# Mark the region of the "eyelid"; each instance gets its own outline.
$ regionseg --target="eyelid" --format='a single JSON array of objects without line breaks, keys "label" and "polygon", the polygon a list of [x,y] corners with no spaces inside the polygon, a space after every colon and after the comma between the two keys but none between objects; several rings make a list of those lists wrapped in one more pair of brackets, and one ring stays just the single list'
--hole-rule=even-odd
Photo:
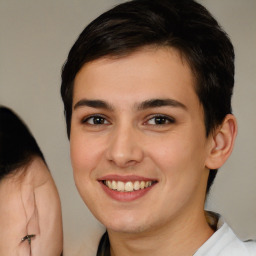
[{"label": "eyelid", "polygon": [[172,117],[168,115],[162,114],[153,114],[149,116],[148,116],[145,122],[143,123],[145,124],[149,122],[151,120],[155,118],[163,118],[167,120],[168,122],[169,123],[161,124],[155,124],[153,125],[160,126],[176,123],[174,122],[176,121],[175,118]]},{"label": "eyelid", "polygon": [[[88,124],[88,120],[92,118],[101,118],[105,120],[105,122],[106,120],[109,125],[110,123],[108,119],[105,115],[99,114],[92,114],[90,115],[89,115],[85,117],[84,116],[81,120],[82,125],[83,124],[94,125],[89,123]],[[98,125],[100,125],[99,123]],[[103,123],[102,125],[104,125]]]}]

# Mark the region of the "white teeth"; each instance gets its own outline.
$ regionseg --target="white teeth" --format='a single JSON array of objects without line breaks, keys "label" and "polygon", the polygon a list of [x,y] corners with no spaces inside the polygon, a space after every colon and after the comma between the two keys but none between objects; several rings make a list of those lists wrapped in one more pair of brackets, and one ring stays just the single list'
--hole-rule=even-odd
[{"label": "white teeth", "polygon": [[112,189],[112,182],[108,180],[107,182],[106,180],[106,185],[110,188]]},{"label": "white teeth", "polygon": [[107,186],[107,187],[113,190],[116,190],[122,192],[130,192],[135,191],[137,190],[146,188],[152,186],[153,182],[151,181],[134,181],[136,182],[129,181],[125,183],[121,181],[112,181],[108,180],[103,183]]},{"label": "white teeth", "polygon": [[[116,190],[117,189],[117,185],[116,181],[112,181],[112,184],[111,189]],[[106,185],[107,185],[107,184],[106,183]],[[109,188],[110,188],[110,187],[109,186]]]},{"label": "white teeth", "polygon": [[135,181],[133,185],[134,190],[139,190],[140,188],[140,182],[139,181]]},{"label": "white teeth", "polygon": [[117,191],[122,191],[123,193],[125,185],[124,182],[118,181],[117,184]]},{"label": "white teeth", "polygon": [[134,187],[132,182],[130,181],[126,183],[125,184],[125,191],[131,192],[132,190],[133,192]]},{"label": "white teeth", "polygon": [[150,181],[146,181],[145,186],[146,187],[148,187],[152,185],[152,182]]}]

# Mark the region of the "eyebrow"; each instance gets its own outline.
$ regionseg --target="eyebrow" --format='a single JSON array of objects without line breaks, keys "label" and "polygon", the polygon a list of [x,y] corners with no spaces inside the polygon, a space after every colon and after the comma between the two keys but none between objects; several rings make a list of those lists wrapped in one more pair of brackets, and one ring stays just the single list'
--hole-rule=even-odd
[{"label": "eyebrow", "polygon": [[[173,99],[168,99],[150,99],[142,102],[138,104],[135,104],[135,108],[140,111],[143,110],[152,108],[168,106],[175,107],[179,107],[185,109],[187,109],[187,107],[182,103]],[[81,107],[90,107],[100,109],[104,109],[113,111],[114,109],[110,104],[102,100],[97,100],[81,99],[83,100],[79,100],[74,106],[74,110]]]},{"label": "eyebrow", "polygon": [[187,107],[182,103],[173,99],[169,99],[169,98],[167,99],[153,99],[147,100],[139,104],[138,103],[137,109],[139,110],[143,110],[151,108],[161,107],[168,106],[175,107],[179,107],[185,109],[187,109]]},{"label": "eyebrow", "polygon": [[83,99],[79,101],[74,105],[74,109],[78,109],[76,108],[87,106],[87,107],[98,108],[102,109],[113,110],[113,107],[111,105],[104,101],[100,100],[93,100]]}]

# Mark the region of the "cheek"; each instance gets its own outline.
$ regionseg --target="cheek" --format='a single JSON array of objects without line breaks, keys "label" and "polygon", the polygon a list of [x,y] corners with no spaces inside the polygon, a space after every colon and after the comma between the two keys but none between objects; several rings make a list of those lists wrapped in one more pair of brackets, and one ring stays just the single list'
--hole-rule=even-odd
[{"label": "cheek", "polygon": [[161,149],[155,151],[154,155],[152,157],[154,160],[154,164],[157,166],[161,176],[161,181],[163,185],[162,190],[163,200],[162,204],[165,205],[166,213],[169,214],[169,211],[176,211],[183,208],[187,205],[194,202],[193,198],[197,198],[197,196],[202,189],[200,184],[204,185],[205,180],[204,175],[204,171],[203,158],[199,155],[199,151],[189,143],[181,142],[181,140],[172,141],[176,143],[165,145],[163,143]]},{"label": "cheek", "polygon": [[99,144],[93,139],[89,138],[83,134],[78,134],[78,133],[71,136],[70,141],[70,152],[71,160],[73,171],[74,179],[77,187],[80,193],[83,194],[92,187],[92,182],[94,182],[95,174],[95,170],[99,163],[101,159],[102,152],[101,147],[95,145]]},{"label": "cheek", "polygon": [[82,141],[77,139],[73,137],[70,138],[70,153],[73,172],[74,180],[77,188],[82,198],[83,198],[83,196],[86,192],[86,188],[88,188],[88,179],[91,161],[90,162],[87,150],[88,151],[87,147],[84,146],[84,142],[83,144]]},{"label": "cheek", "polygon": [[169,169],[173,169],[176,165],[177,168],[180,165],[184,165],[190,157],[190,153],[189,144],[184,142],[184,139],[177,137],[179,138],[175,138],[165,139],[161,144],[157,146],[155,145],[151,145],[151,155],[154,160],[161,166],[163,170],[168,171]]},{"label": "cheek", "polygon": [[81,170],[87,169],[93,161],[93,157],[94,153],[92,149],[94,148],[89,145],[88,146],[88,141],[82,136],[76,135],[72,135],[70,138],[70,153],[72,165],[74,172],[78,172]]},{"label": "cheek", "polygon": [[180,183],[184,183],[185,179],[188,183],[192,183],[195,178],[201,174],[204,168],[204,155],[203,144],[200,142],[196,142],[193,137],[187,138],[184,136],[174,136],[171,138],[167,139],[161,143],[161,146],[156,147],[150,147],[154,149],[151,153],[151,157],[159,168],[166,178],[166,182],[170,183],[171,187],[177,186]]}]

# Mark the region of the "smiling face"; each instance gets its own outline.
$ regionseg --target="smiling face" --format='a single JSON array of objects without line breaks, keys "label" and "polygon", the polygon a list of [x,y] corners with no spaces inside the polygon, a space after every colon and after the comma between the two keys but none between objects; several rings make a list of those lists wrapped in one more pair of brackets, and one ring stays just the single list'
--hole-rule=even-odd
[{"label": "smiling face", "polygon": [[73,104],[70,139],[72,163],[76,185],[82,198],[94,215],[110,230],[118,232],[129,232],[133,233],[154,230],[182,223],[191,219],[202,218],[208,172],[205,162],[209,154],[212,141],[206,138],[203,109],[195,92],[195,78],[189,66],[177,51],[171,48],[152,49],[146,48],[125,57],[117,58],[102,58],[85,64],[76,77],[74,85]]}]

